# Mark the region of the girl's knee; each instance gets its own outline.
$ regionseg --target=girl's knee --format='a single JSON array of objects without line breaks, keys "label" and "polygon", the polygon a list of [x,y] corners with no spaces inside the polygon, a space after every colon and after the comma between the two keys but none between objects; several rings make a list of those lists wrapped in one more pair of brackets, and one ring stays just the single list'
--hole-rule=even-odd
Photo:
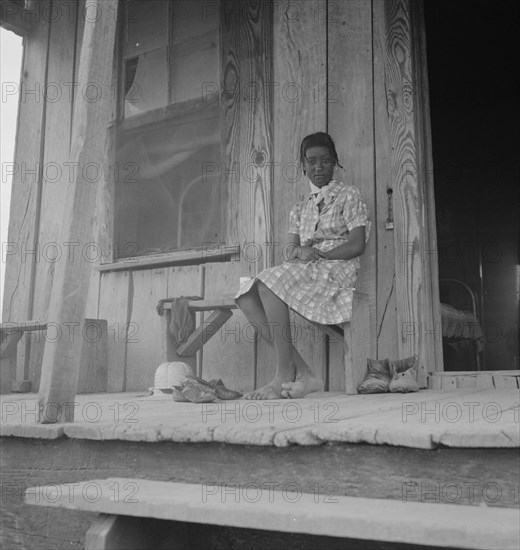
[{"label": "girl's knee", "polygon": [[255,308],[260,304],[259,298],[257,294],[251,290],[237,298],[237,304],[240,309],[245,312]]},{"label": "girl's knee", "polygon": [[258,293],[261,295],[265,295],[265,294],[270,292],[269,288],[261,281],[258,281],[257,284]]}]

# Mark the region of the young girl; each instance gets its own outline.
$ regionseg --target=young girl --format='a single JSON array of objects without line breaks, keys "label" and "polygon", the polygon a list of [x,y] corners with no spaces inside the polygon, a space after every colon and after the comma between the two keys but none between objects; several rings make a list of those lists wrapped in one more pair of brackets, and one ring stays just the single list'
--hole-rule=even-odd
[{"label": "young girl", "polygon": [[323,381],[316,377],[294,347],[290,333],[289,307],[309,320],[322,324],[339,324],[350,320],[352,312],[352,299],[355,281],[360,264],[359,257],[364,251],[370,230],[367,208],[356,186],[344,184],[333,177],[340,166],[334,142],[328,134],[320,132],[304,137],[300,149],[300,159],[304,174],[310,179],[310,193],[307,199],[295,205],[290,213],[290,226],[285,261],[282,265],[262,271],[257,277],[242,285],[236,298],[238,305],[248,319],[260,332],[261,337],[274,347],[276,359],[276,376],[268,384],[245,395],[246,399],[300,398],[311,392],[324,390]]}]

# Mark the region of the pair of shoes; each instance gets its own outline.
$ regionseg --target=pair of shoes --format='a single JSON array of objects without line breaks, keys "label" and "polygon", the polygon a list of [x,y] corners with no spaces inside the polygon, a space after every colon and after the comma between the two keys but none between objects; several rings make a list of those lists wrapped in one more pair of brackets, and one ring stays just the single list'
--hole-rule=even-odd
[{"label": "pair of shoes", "polygon": [[221,379],[215,379],[208,382],[203,379],[196,376],[187,375],[185,381],[178,385],[172,386],[173,400],[180,402],[209,403],[219,400],[230,400],[242,398],[242,393],[230,389],[225,386]]},{"label": "pair of shoes", "polygon": [[405,359],[392,360],[388,359],[380,360],[367,359],[368,372],[367,376],[358,389],[359,393],[364,394],[394,392],[392,393],[400,392],[404,393],[418,391],[419,389],[416,379],[417,377],[418,355],[413,356]]}]

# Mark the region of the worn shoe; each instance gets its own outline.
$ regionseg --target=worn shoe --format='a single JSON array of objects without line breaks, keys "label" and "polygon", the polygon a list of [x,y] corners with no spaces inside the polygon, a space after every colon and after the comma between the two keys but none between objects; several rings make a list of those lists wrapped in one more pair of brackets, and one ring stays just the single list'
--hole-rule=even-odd
[{"label": "worn shoe", "polygon": [[358,389],[359,393],[363,394],[380,393],[385,393],[389,391],[389,386],[392,376],[388,359],[381,360],[367,359],[368,372],[367,376]]},{"label": "worn shoe", "polygon": [[419,390],[417,382],[418,360],[418,355],[413,355],[415,356],[400,360],[390,360],[389,362],[392,375],[392,379],[389,385],[389,391],[393,393],[402,393],[415,392]]}]

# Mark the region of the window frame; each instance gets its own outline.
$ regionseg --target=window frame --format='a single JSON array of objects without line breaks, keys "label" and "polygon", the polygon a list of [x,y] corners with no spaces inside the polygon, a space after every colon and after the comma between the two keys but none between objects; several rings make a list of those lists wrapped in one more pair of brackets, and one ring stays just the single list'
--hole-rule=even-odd
[{"label": "window frame", "polygon": [[[121,133],[131,133],[140,129],[147,131],[169,124],[203,120],[209,112],[216,108],[221,124],[223,115],[220,88],[222,77],[222,24],[221,13],[222,5],[219,1],[219,23],[217,37],[218,64],[217,71],[218,90],[207,95],[172,103],[172,85],[173,81],[172,60],[172,47],[174,43],[173,30],[173,13],[171,2],[167,0],[168,20],[168,35],[167,60],[169,69],[168,80],[168,104],[145,112],[125,117],[125,92],[126,62],[134,56],[125,56],[125,45],[126,5],[133,0],[123,0],[118,21],[114,65],[115,80],[113,84],[117,100],[113,120],[109,127],[109,164],[116,167],[118,161],[116,157],[117,143]],[[112,176],[111,181],[111,216],[110,239],[113,245],[106,263],[100,264],[99,271],[110,271],[124,269],[140,269],[148,267],[202,263],[210,261],[236,261],[240,254],[240,246],[237,244],[230,246],[223,242],[213,244],[203,243],[199,246],[182,248],[169,252],[126,257],[118,251],[119,245],[116,241],[116,198],[115,187],[118,183]],[[220,221],[221,235],[226,222],[222,217],[222,208]],[[194,40],[187,38],[186,43]]]}]

